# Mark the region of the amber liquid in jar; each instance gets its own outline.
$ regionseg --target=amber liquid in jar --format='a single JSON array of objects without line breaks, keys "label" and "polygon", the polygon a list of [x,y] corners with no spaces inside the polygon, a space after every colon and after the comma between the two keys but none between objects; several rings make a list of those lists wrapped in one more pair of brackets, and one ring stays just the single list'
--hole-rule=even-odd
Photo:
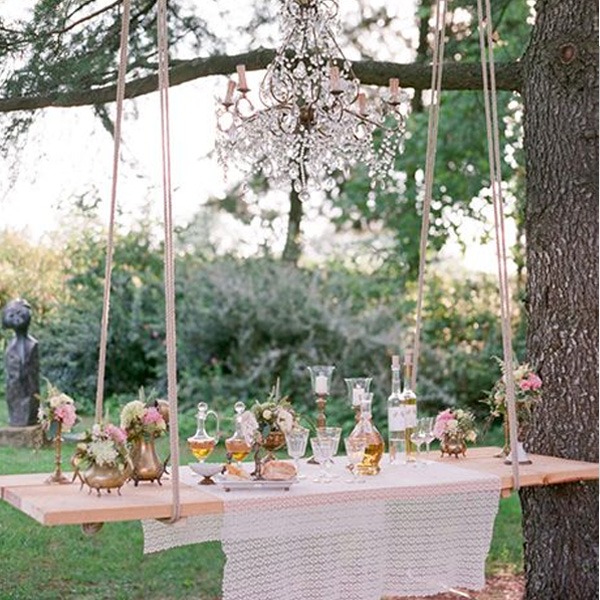
[{"label": "amber liquid in jar", "polygon": [[225,443],[226,450],[236,462],[242,462],[250,452],[251,448],[244,440],[235,439],[233,440],[227,440]]},{"label": "amber liquid in jar", "polygon": [[198,440],[188,439],[188,445],[193,456],[200,461],[205,460],[212,452],[217,442],[213,439],[205,440]]},{"label": "amber liquid in jar", "polygon": [[380,472],[380,468],[379,464],[382,458],[384,450],[384,445],[383,438],[378,434],[376,434],[367,436],[367,443],[365,449],[363,461],[356,466],[360,475],[375,475]]}]

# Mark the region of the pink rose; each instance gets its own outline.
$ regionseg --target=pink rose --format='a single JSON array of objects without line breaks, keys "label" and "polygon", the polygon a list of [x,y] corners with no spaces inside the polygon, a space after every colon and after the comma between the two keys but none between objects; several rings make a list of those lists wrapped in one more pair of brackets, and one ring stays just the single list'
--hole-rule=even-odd
[{"label": "pink rose", "polygon": [[126,432],[122,429],[112,424],[108,424],[105,428],[106,433],[115,443],[119,444],[123,444],[126,442],[127,436]]},{"label": "pink rose", "polygon": [[75,424],[76,420],[76,413],[75,408],[73,404],[62,404],[55,408],[54,414],[56,420],[61,421],[65,428],[69,429]]},{"label": "pink rose", "polygon": [[142,418],[142,422],[144,425],[155,424],[159,425],[165,422],[158,409],[154,407],[149,407],[146,411]]},{"label": "pink rose", "polygon": [[541,388],[542,384],[542,381],[540,377],[534,373],[530,373],[528,377],[528,380],[530,384],[530,389],[535,391]]},{"label": "pink rose", "polygon": [[434,427],[434,435],[437,439],[441,439],[446,430],[447,423],[455,418],[453,413],[451,409],[447,409],[437,415]]},{"label": "pink rose", "polygon": [[520,382],[519,383],[519,388],[524,391],[529,391],[531,388],[531,384],[529,380],[530,379],[525,379]]}]

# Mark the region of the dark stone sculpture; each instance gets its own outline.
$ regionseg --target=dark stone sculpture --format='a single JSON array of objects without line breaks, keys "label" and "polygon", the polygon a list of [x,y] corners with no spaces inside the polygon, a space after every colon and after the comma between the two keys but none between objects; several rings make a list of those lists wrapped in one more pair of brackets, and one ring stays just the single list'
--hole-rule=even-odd
[{"label": "dark stone sculpture", "polygon": [[9,424],[13,427],[24,427],[36,424],[39,405],[39,366],[38,341],[27,333],[31,319],[31,307],[24,299],[18,299],[8,303],[3,310],[2,321],[2,327],[15,330],[15,335],[10,342],[7,348],[5,358],[6,384],[6,396],[9,414]]}]

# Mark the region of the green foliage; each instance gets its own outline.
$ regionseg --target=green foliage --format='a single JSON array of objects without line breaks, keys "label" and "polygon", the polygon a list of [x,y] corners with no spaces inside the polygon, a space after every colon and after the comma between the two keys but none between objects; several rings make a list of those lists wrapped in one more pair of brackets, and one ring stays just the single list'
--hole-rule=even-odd
[{"label": "green foliage", "polygon": [[218,407],[230,408],[235,399],[265,398],[279,376],[282,394],[289,394],[295,407],[312,405],[306,367],[312,364],[335,364],[337,384],[334,392],[339,398],[345,395],[342,379],[363,370],[380,374],[387,368],[387,355],[395,340],[396,320],[393,312],[379,303],[356,312],[351,297],[344,296],[336,285],[329,288],[329,272],[304,271],[267,259],[238,260],[224,257],[201,266],[184,264],[180,271],[179,339],[180,397],[183,402],[192,404],[202,399]]},{"label": "green foliage", "polygon": [[[141,229],[116,237],[109,318],[109,332],[107,348],[106,394],[135,394],[140,385],[155,384],[157,377],[157,364],[163,360],[164,307],[162,285],[162,259],[160,251],[152,247],[149,229]],[[103,232],[87,228],[80,236],[70,241],[65,252],[70,259],[64,276],[70,295],[40,332],[43,342],[41,365],[43,374],[60,387],[76,397],[78,402],[90,407],[96,391],[101,316],[102,312],[105,250],[106,242]]]}]

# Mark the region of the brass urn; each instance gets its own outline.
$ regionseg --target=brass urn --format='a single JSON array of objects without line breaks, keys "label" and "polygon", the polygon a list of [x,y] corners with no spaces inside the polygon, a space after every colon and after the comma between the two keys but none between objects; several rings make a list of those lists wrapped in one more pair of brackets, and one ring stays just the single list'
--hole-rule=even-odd
[{"label": "brass urn", "polygon": [[450,433],[445,433],[442,438],[440,448],[442,457],[446,454],[450,456],[454,455],[457,459],[459,455],[466,456],[466,450],[467,448],[464,436],[461,432],[452,432]]},{"label": "brass urn", "polygon": [[89,494],[94,488],[100,496],[101,490],[105,489],[109,494],[112,489],[116,489],[120,496],[120,489],[131,475],[131,465],[98,465],[94,463],[83,471],[76,470],[74,475],[79,477],[81,481],[81,488],[85,483],[89,488]]},{"label": "brass urn", "polygon": [[135,441],[130,454],[133,468],[132,469],[131,477],[136,487],[140,481],[157,481],[159,485],[162,485],[161,478],[165,472],[168,459],[163,462],[161,462],[157,455],[155,446],[154,439],[146,439],[142,437]]}]

